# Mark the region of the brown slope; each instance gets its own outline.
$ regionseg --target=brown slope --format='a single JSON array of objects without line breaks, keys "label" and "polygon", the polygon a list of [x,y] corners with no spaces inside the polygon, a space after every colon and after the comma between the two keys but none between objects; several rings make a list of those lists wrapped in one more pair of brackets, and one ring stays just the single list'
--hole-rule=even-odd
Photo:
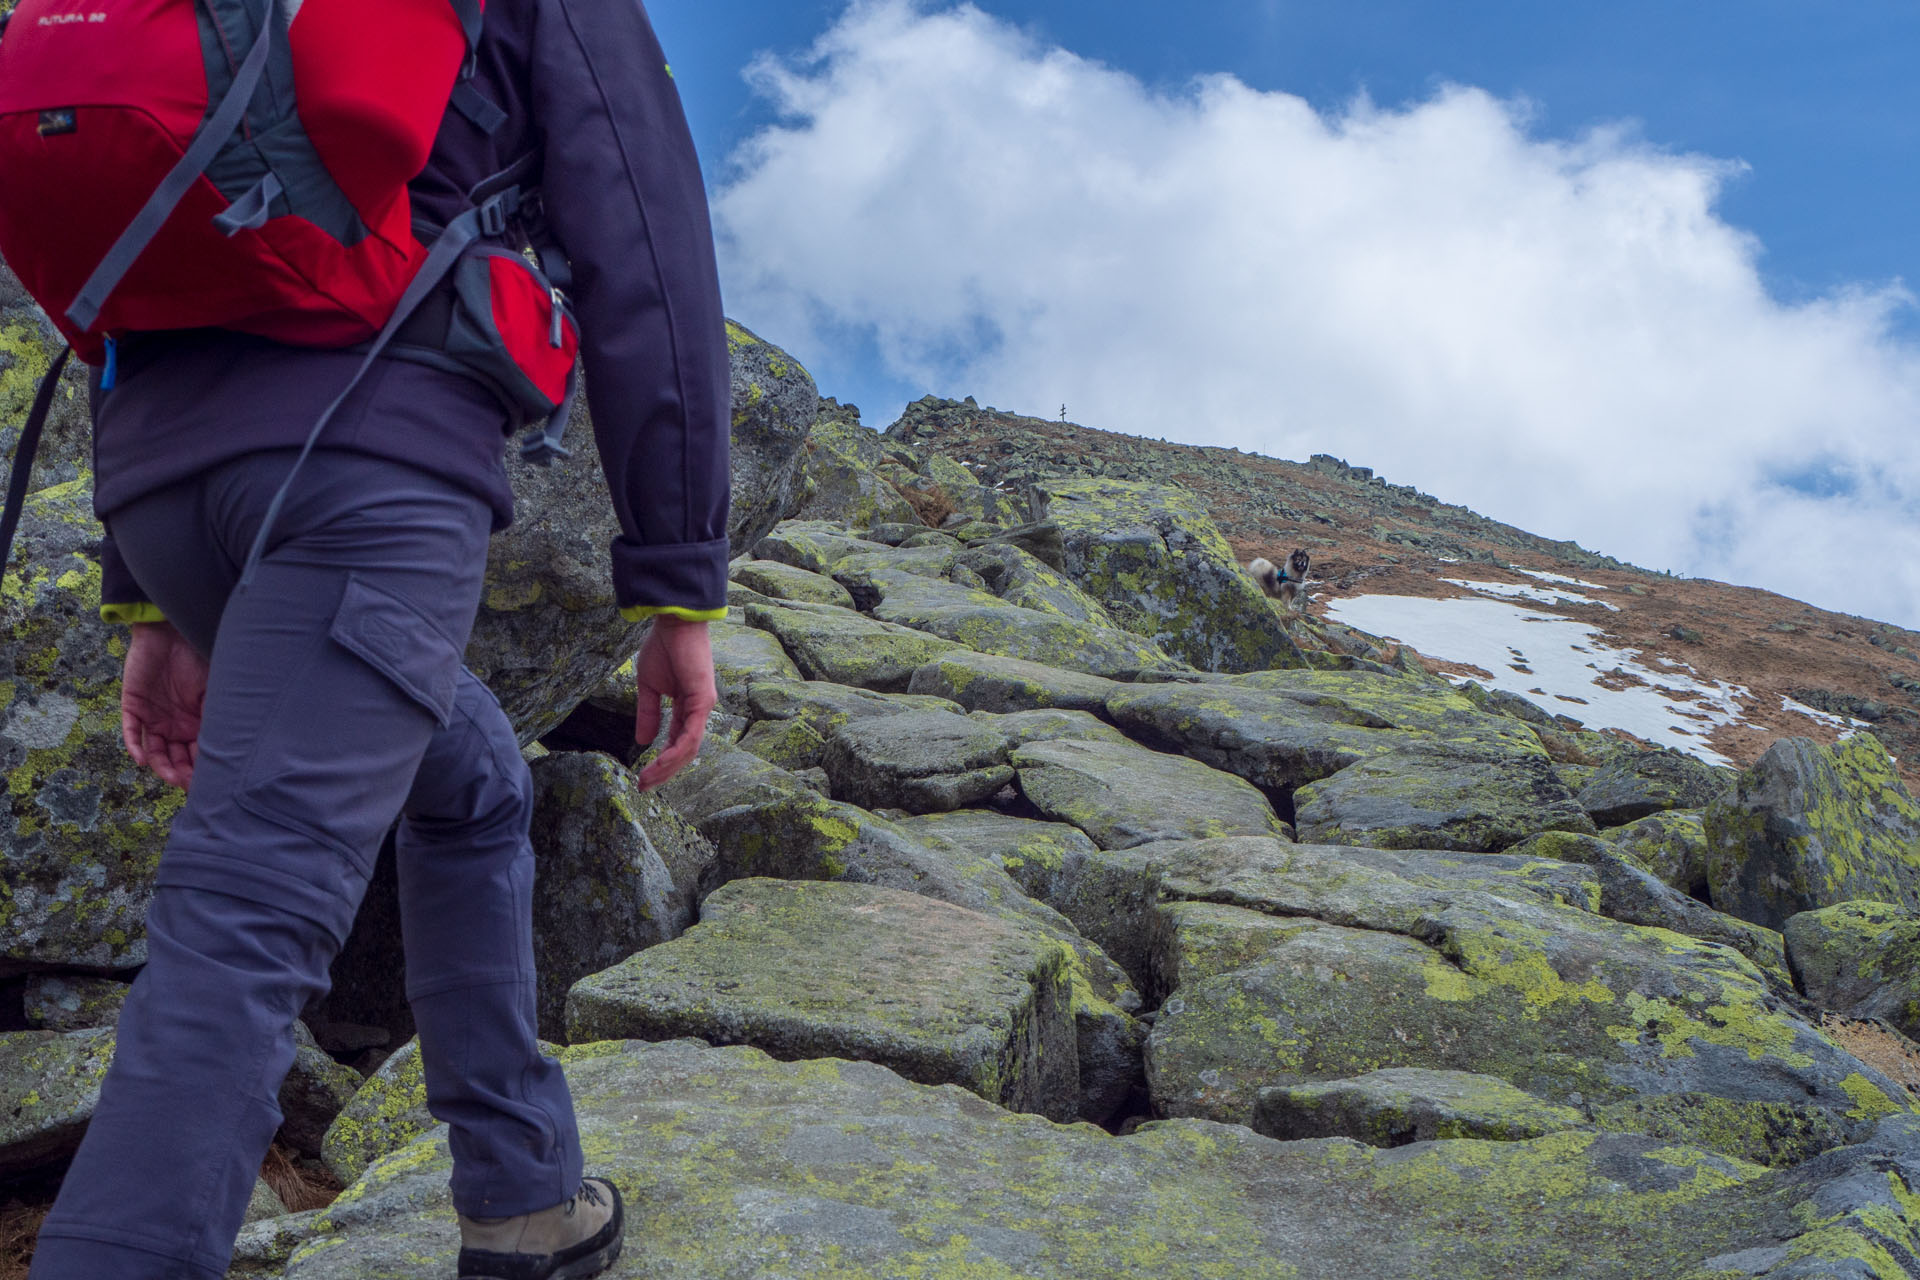
[{"label": "brown slope", "polygon": [[1920,635],[1894,626],[1823,610],[1767,591],[1646,571],[1566,542],[1540,538],[1322,454],[1302,464],[1219,448],[1176,444],[982,408],[973,403],[926,399],[911,405],[887,435],[966,462],[984,482],[1014,489],[1046,476],[1090,475],[1180,486],[1201,497],[1243,560],[1259,554],[1278,561],[1297,546],[1313,556],[1316,609],[1332,598],[1363,593],[1444,597],[1469,594],[1441,578],[1524,583],[1520,568],[1567,574],[1607,587],[1617,613],[1592,604],[1544,608],[1597,626],[1607,639],[1656,669],[1684,666],[1706,679],[1743,686],[1751,693],[1745,722],[1717,730],[1711,744],[1730,759],[1749,764],[1778,736],[1801,735],[1829,741],[1841,732],[1837,726],[1781,709],[1782,697],[1868,723],[1896,757],[1910,786],[1920,787]]}]

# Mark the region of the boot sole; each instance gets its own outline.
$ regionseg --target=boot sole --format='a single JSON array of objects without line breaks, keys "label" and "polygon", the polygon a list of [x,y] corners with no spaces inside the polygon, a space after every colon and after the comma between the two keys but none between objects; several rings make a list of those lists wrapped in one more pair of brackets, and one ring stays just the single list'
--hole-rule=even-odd
[{"label": "boot sole", "polygon": [[[616,1239],[611,1243],[595,1253],[572,1261],[547,1274],[546,1280],[588,1280],[610,1267],[620,1256],[623,1240]],[[496,1280],[496,1277],[478,1276],[462,1276],[459,1280]]]}]

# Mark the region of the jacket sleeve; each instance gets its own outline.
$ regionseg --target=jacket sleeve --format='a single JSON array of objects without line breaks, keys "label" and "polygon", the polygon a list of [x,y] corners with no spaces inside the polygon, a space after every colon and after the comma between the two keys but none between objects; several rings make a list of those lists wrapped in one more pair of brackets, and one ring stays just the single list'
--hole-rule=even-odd
[{"label": "jacket sleeve", "polygon": [[110,623],[160,622],[166,620],[159,609],[149,601],[134,580],[119,552],[113,539],[109,533],[103,539],[101,546],[102,587],[100,612],[102,619]]},{"label": "jacket sleeve", "polygon": [[581,327],[586,388],[600,457],[622,530],[611,547],[616,597],[629,619],[664,612],[698,619],[724,616],[726,589],[730,414],[728,354],[708,207],[694,146],[670,72],[640,0],[543,0],[537,7],[531,82],[533,117],[544,154],[542,187],[548,222],[572,268],[572,295]]}]

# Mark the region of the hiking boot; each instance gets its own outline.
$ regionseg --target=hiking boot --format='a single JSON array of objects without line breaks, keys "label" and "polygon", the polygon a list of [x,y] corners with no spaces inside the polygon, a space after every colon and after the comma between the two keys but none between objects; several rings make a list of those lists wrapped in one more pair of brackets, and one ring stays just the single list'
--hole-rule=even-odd
[{"label": "hiking boot", "polygon": [[458,1280],[580,1280],[600,1274],[617,1259],[622,1245],[623,1209],[618,1189],[605,1179],[585,1178],[575,1196],[548,1210],[505,1218],[459,1218],[463,1246],[458,1259]]}]

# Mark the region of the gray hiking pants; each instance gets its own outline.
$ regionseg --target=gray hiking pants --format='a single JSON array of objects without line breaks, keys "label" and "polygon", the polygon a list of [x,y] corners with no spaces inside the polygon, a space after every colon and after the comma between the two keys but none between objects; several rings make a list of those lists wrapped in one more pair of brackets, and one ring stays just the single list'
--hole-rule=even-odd
[{"label": "gray hiking pants", "polygon": [[491,515],[482,499],[408,466],[356,454],[318,451],[300,472],[253,583],[239,591],[235,581],[266,507],[293,457],[275,450],[228,463],[113,512],[107,521],[137,581],[211,665],[194,782],[166,842],[148,920],[149,960],[129,995],[98,1110],[39,1239],[32,1280],[220,1280],[263,1158],[281,1119],[275,1095],[295,1053],[290,1028],[307,1002],[327,989],[329,964],[345,941],[385,834],[395,821],[408,996],[418,1024],[430,1108],[451,1130],[454,1205],[469,1216],[503,1216],[546,1209],[574,1193],[582,1173],[578,1136],[563,1074],[537,1047],[531,925],[530,779],[502,709],[460,661],[479,602]]}]

